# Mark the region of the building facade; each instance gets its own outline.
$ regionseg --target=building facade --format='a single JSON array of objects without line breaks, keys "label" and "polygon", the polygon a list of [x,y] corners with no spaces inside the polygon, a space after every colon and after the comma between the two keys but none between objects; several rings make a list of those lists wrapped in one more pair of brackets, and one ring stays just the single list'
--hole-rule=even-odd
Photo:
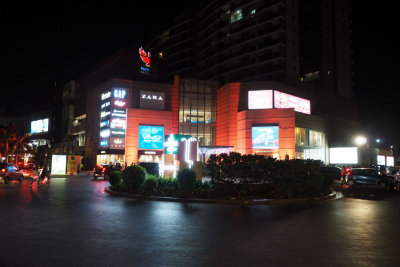
[{"label": "building facade", "polygon": [[170,76],[177,75],[207,80],[217,80],[222,85],[232,82],[239,82],[273,80],[295,85],[299,82],[313,84],[323,90],[328,90],[350,99],[352,94],[351,50],[350,29],[350,13],[348,0],[329,1],[321,0],[266,0],[244,1],[239,0],[223,1],[213,1],[200,1],[197,7],[178,19],[174,25],[152,39],[146,46],[157,55],[161,55]]}]

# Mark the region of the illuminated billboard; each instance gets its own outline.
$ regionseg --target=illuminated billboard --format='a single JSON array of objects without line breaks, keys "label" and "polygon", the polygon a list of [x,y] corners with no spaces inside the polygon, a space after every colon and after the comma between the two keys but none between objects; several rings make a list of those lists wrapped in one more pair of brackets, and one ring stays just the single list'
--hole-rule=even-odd
[{"label": "illuminated billboard", "polygon": [[386,164],[385,160],[385,156],[383,155],[377,155],[377,165],[384,165]]},{"label": "illuminated billboard", "polygon": [[66,173],[67,156],[65,155],[52,155],[51,172],[52,175],[65,175]]},{"label": "illuminated billboard", "polygon": [[128,96],[127,89],[123,88],[114,88],[107,90],[100,95],[100,129],[99,133],[100,137],[99,147],[102,149],[106,148],[123,150],[125,147],[125,136],[127,121],[127,112]]},{"label": "illuminated billboard", "polygon": [[177,154],[178,151],[179,141],[190,140],[194,139],[193,138],[193,137],[189,135],[171,134],[165,136],[164,151],[165,154]]},{"label": "illuminated billboard", "polygon": [[249,91],[248,94],[248,108],[251,109],[269,109],[273,108],[273,90],[259,90],[255,91]]},{"label": "illuminated billboard", "polygon": [[274,108],[279,108],[277,109],[286,108],[294,108],[295,111],[307,114],[311,114],[311,110],[310,101],[306,99],[301,98],[291,95],[274,90]]},{"label": "illuminated billboard", "polygon": [[140,125],[139,128],[139,149],[163,149],[164,137],[164,127],[160,126],[148,126]]},{"label": "illuminated billboard", "polygon": [[329,148],[330,162],[330,164],[358,164],[358,152],[357,147],[337,147],[335,148]]},{"label": "illuminated billboard", "polygon": [[49,130],[49,119],[47,118],[45,119],[38,120],[34,121],[31,121],[31,134],[44,133],[48,132]]},{"label": "illuminated billboard", "polygon": [[256,127],[252,127],[252,148],[267,149],[278,149],[279,147],[279,126],[254,126]]},{"label": "illuminated billboard", "polygon": [[309,100],[298,97],[275,90],[257,90],[253,91],[248,91],[248,109],[270,109],[274,108],[279,109],[294,108],[295,111],[307,114],[311,114],[311,104]]},{"label": "illuminated billboard", "polygon": [[394,166],[394,157],[388,156],[386,158],[386,165],[389,166]]}]

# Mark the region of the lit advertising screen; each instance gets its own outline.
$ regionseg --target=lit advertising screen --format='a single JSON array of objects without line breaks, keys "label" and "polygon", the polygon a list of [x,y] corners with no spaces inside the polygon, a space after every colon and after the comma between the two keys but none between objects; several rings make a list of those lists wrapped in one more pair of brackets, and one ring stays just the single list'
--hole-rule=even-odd
[{"label": "lit advertising screen", "polygon": [[385,156],[383,155],[377,155],[377,165],[385,165]]},{"label": "lit advertising screen", "polygon": [[252,127],[252,148],[267,149],[278,149],[279,147],[279,126],[255,126],[257,127]]},{"label": "lit advertising screen", "polygon": [[249,91],[248,94],[248,108],[251,109],[269,109],[273,108],[273,90],[259,90],[255,91]]},{"label": "lit advertising screen", "polygon": [[386,165],[389,166],[394,166],[394,157],[388,156],[386,158]]},{"label": "lit advertising screen", "polygon": [[164,127],[160,126],[146,126],[140,125],[139,128],[139,149],[163,149],[164,137]]},{"label": "lit advertising screen", "polygon": [[358,152],[357,147],[338,147],[336,148],[329,148],[330,162],[330,164],[358,164]]},{"label": "lit advertising screen", "polygon": [[102,149],[106,148],[123,150],[125,147],[125,135],[127,123],[127,118],[128,92],[126,88],[114,88],[107,90],[100,95],[100,129],[99,133],[100,137],[99,147]]},{"label": "lit advertising screen", "polygon": [[51,174],[54,175],[65,175],[66,173],[67,156],[65,155],[52,155]]},{"label": "lit advertising screen", "polygon": [[38,120],[34,121],[31,121],[31,134],[44,133],[48,132],[49,130],[49,119],[47,118],[45,119]]},{"label": "lit advertising screen", "polygon": [[294,108],[295,111],[307,114],[311,114],[311,110],[310,101],[306,99],[301,98],[291,95],[274,90],[274,108]]}]

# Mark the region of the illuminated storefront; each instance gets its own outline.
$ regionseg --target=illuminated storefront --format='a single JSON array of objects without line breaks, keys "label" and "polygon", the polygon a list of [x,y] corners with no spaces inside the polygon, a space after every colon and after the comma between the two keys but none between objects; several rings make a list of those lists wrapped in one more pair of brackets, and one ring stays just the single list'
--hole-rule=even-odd
[{"label": "illuminated storefront", "polygon": [[234,150],[243,154],[261,154],[279,159],[313,159],[327,162],[327,150],[326,129],[324,119],[311,114],[311,101],[276,89],[260,89],[269,86],[263,83],[257,84],[229,84],[217,90],[217,111],[216,146],[233,146]]}]

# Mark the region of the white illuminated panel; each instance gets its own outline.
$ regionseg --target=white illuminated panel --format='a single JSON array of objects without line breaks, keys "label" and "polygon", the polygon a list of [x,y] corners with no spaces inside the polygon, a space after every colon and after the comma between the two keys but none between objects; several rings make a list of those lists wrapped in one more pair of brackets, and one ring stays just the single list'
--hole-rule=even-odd
[{"label": "white illuminated panel", "polygon": [[388,156],[386,158],[386,165],[389,166],[394,166],[394,157]]},{"label": "white illuminated panel", "polygon": [[49,119],[47,118],[45,119],[38,120],[34,121],[31,121],[31,133],[34,134],[39,133],[43,133],[48,132],[49,128]]},{"label": "white illuminated panel", "polygon": [[337,148],[329,148],[330,158],[330,164],[358,164],[358,152],[357,147],[339,147]]},{"label": "white illuminated panel", "polygon": [[255,91],[249,91],[248,94],[248,108],[251,109],[269,109],[273,108],[273,90],[259,90]]},{"label": "white illuminated panel", "polygon": [[385,156],[383,155],[377,155],[377,165],[385,165]]},{"label": "white illuminated panel", "polygon": [[311,110],[310,101],[306,99],[301,98],[291,95],[274,90],[274,108],[294,108],[295,111],[307,114],[311,114]]},{"label": "white illuminated panel", "polygon": [[52,175],[64,175],[66,174],[66,170],[67,156],[65,155],[52,155],[52,159],[51,172]]}]

